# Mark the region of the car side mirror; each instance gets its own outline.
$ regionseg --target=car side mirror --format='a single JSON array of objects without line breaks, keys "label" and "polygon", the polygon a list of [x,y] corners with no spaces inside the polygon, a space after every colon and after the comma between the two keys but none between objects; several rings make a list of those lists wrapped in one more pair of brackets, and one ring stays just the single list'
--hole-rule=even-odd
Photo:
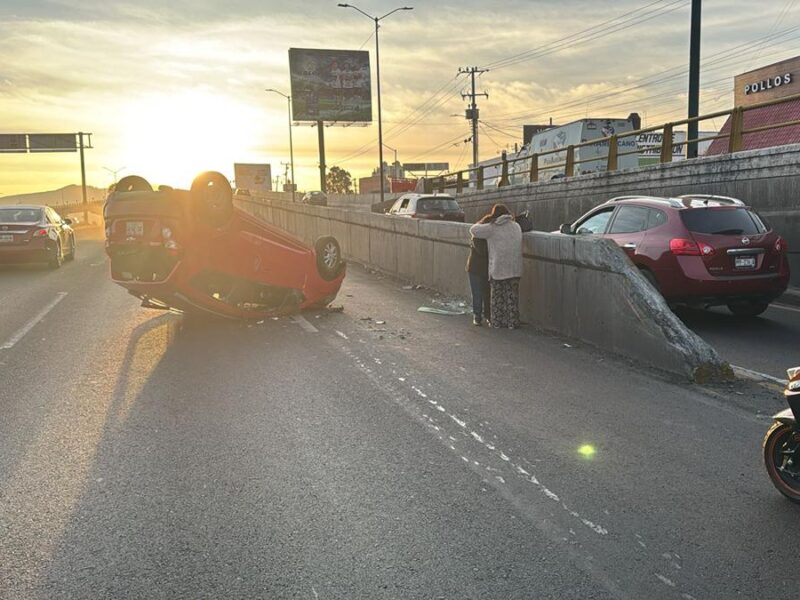
[{"label": "car side mirror", "polygon": [[63,219],[63,221],[65,224],[70,225],[73,223],[72,219],[68,218]]},{"label": "car side mirror", "polygon": [[573,234],[572,225],[568,223],[564,223],[566,224],[561,224],[559,230],[561,234],[565,234],[569,235]]}]

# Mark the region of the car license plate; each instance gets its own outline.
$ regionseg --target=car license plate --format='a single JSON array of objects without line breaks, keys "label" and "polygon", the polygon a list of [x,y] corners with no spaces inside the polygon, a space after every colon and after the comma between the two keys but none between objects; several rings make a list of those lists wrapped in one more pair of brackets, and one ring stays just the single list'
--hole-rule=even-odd
[{"label": "car license plate", "polygon": [[126,224],[126,235],[129,237],[142,237],[144,234],[144,226],[143,222],[139,221],[127,221]]},{"label": "car license plate", "polygon": [[14,241],[14,235],[12,234],[0,234],[0,243],[10,243]]},{"label": "car license plate", "polygon": [[740,269],[754,269],[756,266],[756,258],[753,256],[741,256],[739,257],[735,257],[734,262],[735,268]]}]

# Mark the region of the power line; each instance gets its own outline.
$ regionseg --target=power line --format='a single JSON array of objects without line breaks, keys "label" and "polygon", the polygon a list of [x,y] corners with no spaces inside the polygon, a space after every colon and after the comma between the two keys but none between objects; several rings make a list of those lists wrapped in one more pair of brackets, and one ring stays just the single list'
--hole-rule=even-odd
[{"label": "power line", "polygon": [[[666,0],[658,0],[638,9],[624,14],[616,19],[605,22],[606,26],[602,24],[580,31],[555,41],[508,58],[484,65],[493,70],[509,67],[532,59],[537,58],[590,42],[667,14],[676,10],[687,4],[687,0],[672,0],[666,4],[640,15],[635,14]],[[614,21],[619,21],[611,25]]]}]

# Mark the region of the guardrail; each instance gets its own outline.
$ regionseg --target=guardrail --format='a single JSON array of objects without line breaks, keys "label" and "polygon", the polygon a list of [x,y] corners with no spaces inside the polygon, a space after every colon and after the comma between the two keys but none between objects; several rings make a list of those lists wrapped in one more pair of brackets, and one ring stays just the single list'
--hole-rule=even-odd
[{"label": "guardrail", "polygon": [[[510,158],[504,154],[498,162],[444,174],[424,181],[426,193],[441,192],[454,188],[459,194],[467,187],[483,190],[486,182],[485,169],[500,167],[500,175],[489,178],[497,181],[497,187],[503,187],[511,184],[511,177],[527,182],[539,181],[542,173],[552,169],[564,169],[564,177],[572,177],[575,173],[575,165],[602,160],[602,156],[576,160],[575,151],[580,148],[608,144],[608,152],[606,157],[606,171],[618,171],[619,157],[642,153],[640,148],[619,152],[619,140],[660,131],[662,135],[659,163],[672,163],[674,147],[700,142],[728,138],[728,154],[743,150],[744,135],[800,125],[800,120],[794,120],[748,129],[744,129],[744,114],[748,111],[799,100],[800,93],[784,98],[707,114],[592,140],[549,151]],[[728,132],[712,136],[699,137],[679,142],[673,141],[673,132],[676,127],[723,117],[731,117],[731,125]],[[540,159],[552,155],[564,155],[564,159],[559,162],[540,164]],[[511,175],[509,166],[525,161],[525,169],[517,169]]]}]

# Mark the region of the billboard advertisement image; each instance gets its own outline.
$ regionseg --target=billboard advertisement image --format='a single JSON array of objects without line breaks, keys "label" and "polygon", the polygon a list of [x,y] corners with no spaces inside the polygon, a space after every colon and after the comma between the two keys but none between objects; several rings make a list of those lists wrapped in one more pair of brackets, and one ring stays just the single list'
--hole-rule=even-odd
[{"label": "billboard advertisement image", "polygon": [[368,51],[303,49],[291,48],[289,54],[293,120],[299,121],[356,122],[372,122],[370,65]]}]

